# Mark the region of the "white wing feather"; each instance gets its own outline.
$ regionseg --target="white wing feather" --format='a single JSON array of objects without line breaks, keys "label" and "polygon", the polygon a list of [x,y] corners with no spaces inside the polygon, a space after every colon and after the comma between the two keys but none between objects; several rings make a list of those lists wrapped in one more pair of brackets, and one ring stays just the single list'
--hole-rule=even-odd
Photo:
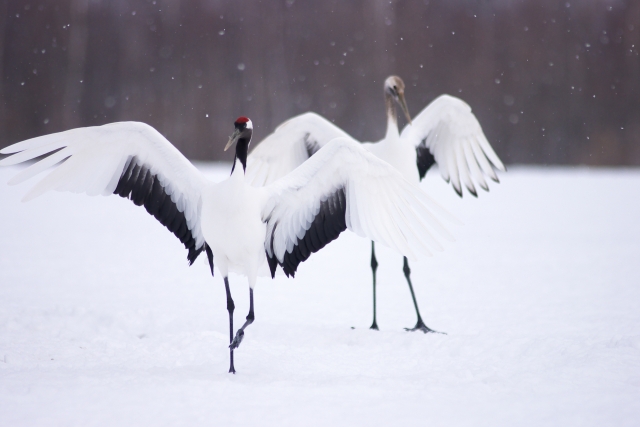
[{"label": "white wing feather", "polygon": [[484,175],[498,182],[494,169],[502,171],[506,170],[503,164],[498,157],[487,140],[477,119],[471,110],[470,106],[460,99],[447,95],[442,95],[431,103],[414,118],[412,124],[405,126],[401,134],[401,139],[408,142],[417,148],[421,143],[426,146],[434,157],[443,178],[451,182],[456,191],[460,194],[462,190],[461,183],[465,185],[471,193],[476,194],[474,179],[483,189],[488,190]]},{"label": "white wing feather", "polygon": [[338,137],[352,138],[345,132],[324,118],[312,112],[308,112],[292,118],[278,126],[275,131],[260,142],[248,156],[246,178],[248,183],[257,187],[261,187],[271,183],[291,172],[309,158],[309,150],[314,151],[322,147],[332,139]]},{"label": "white wing feather", "polygon": [[179,211],[184,213],[188,226],[196,240],[196,247],[200,247],[204,242],[199,222],[201,189],[207,179],[166,139],[151,126],[138,122],[121,122],[94,127],[79,128],[22,141],[0,150],[1,154],[14,154],[0,161],[0,166],[15,165],[61,149],[26,168],[9,181],[10,185],[18,184],[63,161],[48,175],[37,183],[24,197],[22,201],[28,201],[50,190],[67,191],[92,195],[110,195],[114,192],[128,160],[133,157],[150,169],[151,173],[157,176],[165,191],[176,205]]},{"label": "white wing feather", "polygon": [[407,182],[396,169],[367,151],[358,143],[349,138],[337,138],[327,144],[308,160],[291,173],[265,188],[267,195],[262,217],[267,221],[267,236],[264,247],[271,257],[271,237],[273,232],[273,249],[278,260],[282,261],[286,252],[290,252],[293,247],[309,228],[320,209],[320,203],[340,189],[344,189],[346,200],[346,227],[359,235],[386,245],[414,260],[418,253],[431,254],[430,250],[443,250],[435,235],[454,241],[452,237],[436,217],[434,212],[455,222],[455,218],[438,205],[415,185]]}]

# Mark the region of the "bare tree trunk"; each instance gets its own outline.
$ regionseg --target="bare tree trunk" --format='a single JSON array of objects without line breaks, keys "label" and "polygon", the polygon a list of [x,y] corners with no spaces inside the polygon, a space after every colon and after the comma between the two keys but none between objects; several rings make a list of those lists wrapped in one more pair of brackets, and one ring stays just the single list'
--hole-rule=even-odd
[{"label": "bare tree trunk", "polygon": [[[166,0],[158,3],[162,10],[159,20],[161,30],[160,47],[160,56],[165,59],[165,65],[159,67],[158,74],[162,76],[161,107],[160,119],[162,124],[161,130],[164,135],[173,140],[174,144],[184,153],[188,153],[191,148],[185,145],[188,140],[184,134],[184,128],[182,119],[183,107],[181,81],[181,62],[172,59],[170,55],[180,56],[181,40],[182,33],[180,28],[181,0]],[[176,100],[181,100],[177,109]]]},{"label": "bare tree trunk", "polygon": [[87,48],[87,40],[88,32],[87,28],[88,8],[89,0],[72,0],[70,3],[70,13],[71,21],[67,51],[68,57],[68,69],[64,93],[63,114],[63,122],[65,128],[73,128],[81,125],[81,118],[78,113],[83,91],[83,85],[82,81],[84,76]]},{"label": "bare tree trunk", "polygon": [[[373,60],[377,76],[381,79],[380,85],[388,75],[396,72],[395,70],[394,41],[395,27],[400,25],[396,20],[395,3],[384,0],[378,0],[371,5],[373,10],[374,34],[374,42],[376,46],[376,53],[373,58]],[[365,2],[365,13],[368,8]]]},{"label": "bare tree trunk", "polygon": [[6,0],[0,0],[0,147],[4,146],[4,141],[6,137],[7,122],[6,121],[6,99],[4,95],[4,87],[5,81],[3,72],[4,68],[4,63],[3,59],[4,57],[5,41],[6,25],[8,9],[7,5],[8,1]]}]

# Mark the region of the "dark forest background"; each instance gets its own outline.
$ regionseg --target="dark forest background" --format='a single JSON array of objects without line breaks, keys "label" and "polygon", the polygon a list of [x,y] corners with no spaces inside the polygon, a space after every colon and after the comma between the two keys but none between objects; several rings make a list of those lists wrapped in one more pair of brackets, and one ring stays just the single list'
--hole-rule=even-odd
[{"label": "dark forest background", "polygon": [[254,121],[256,142],[289,117],[313,109],[361,140],[376,140],[384,136],[383,80],[392,73],[404,78],[408,104],[413,116],[442,92],[458,96],[471,105],[493,146],[506,163],[617,165],[640,165],[640,0],[466,0],[348,0],[271,0],[255,1],[189,0],[65,0],[15,1],[0,0],[0,147],[35,136],[71,128],[127,120],[145,121],[158,129],[190,159],[229,159],[233,155],[222,151],[237,115],[247,115]]}]

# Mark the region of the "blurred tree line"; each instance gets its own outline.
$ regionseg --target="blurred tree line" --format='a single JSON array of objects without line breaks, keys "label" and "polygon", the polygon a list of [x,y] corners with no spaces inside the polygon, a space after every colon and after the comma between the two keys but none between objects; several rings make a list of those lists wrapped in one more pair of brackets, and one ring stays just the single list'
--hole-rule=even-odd
[{"label": "blurred tree line", "polygon": [[245,0],[0,0],[0,147],[27,138],[71,128],[127,120],[145,121],[158,129],[191,159],[230,159],[233,154],[221,152],[237,115],[250,116],[256,128],[253,141],[259,141],[288,117],[310,110],[320,113],[363,141],[382,138],[385,128],[382,83],[389,74],[398,74],[405,80],[408,105],[413,116],[442,92],[460,97],[470,104],[494,147],[506,163],[640,165],[640,0],[346,0]]}]

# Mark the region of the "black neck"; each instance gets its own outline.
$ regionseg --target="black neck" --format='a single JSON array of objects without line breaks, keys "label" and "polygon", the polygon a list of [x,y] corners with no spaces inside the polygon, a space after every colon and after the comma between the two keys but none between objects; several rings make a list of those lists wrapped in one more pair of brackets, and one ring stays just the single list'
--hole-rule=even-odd
[{"label": "black neck", "polygon": [[236,164],[236,160],[240,160],[242,164],[243,168],[243,172],[246,172],[246,164],[248,152],[249,143],[251,138],[249,137],[247,138],[243,137],[238,139],[236,143],[236,150],[234,162],[232,169],[231,174],[233,174]]}]

